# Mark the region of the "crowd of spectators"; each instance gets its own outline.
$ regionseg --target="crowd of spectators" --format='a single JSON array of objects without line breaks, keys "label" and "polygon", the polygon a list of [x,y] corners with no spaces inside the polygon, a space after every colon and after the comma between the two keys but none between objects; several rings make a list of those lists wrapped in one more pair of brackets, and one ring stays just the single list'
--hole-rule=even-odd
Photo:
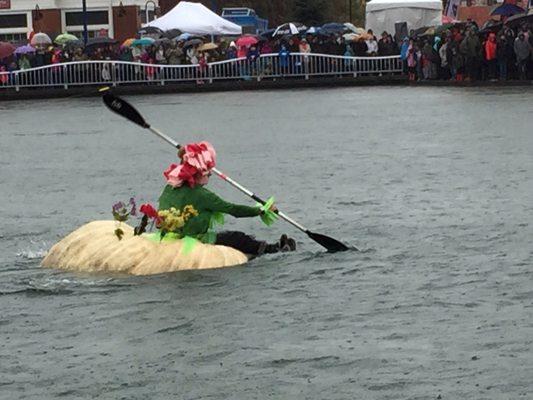
[{"label": "crowd of spectators", "polygon": [[[190,38],[183,40],[160,38],[147,45],[104,44],[85,48],[76,45],[56,46],[52,45],[39,47],[33,52],[9,57],[0,61],[0,71],[13,71],[73,61],[100,60],[114,60],[165,65],[198,65],[201,71],[209,62],[243,58],[253,62],[265,54],[279,54],[279,63],[291,63],[290,54],[324,54],[348,57],[367,57],[400,55],[405,71],[411,81],[436,79],[462,81],[486,79],[532,79],[533,36],[531,26],[526,24],[514,30],[504,25],[498,31],[480,31],[474,23],[461,23],[449,27],[436,35],[423,32],[413,32],[402,40],[397,40],[390,34],[384,31],[378,39],[370,29],[355,40],[347,40],[345,33],[329,34],[306,34],[278,37],[257,38],[257,43],[249,40],[247,45],[239,45],[239,40],[230,40],[224,37],[216,38],[212,44],[210,38]],[[210,48],[203,50],[206,43],[211,43]]]},{"label": "crowd of spectators", "polygon": [[466,23],[444,31],[441,35],[405,38],[400,46],[401,57],[410,80],[424,80],[437,79],[459,81],[490,80],[533,79],[533,36],[531,25],[525,24],[516,29],[512,29],[504,25],[495,29],[484,31],[480,31],[475,23]]}]

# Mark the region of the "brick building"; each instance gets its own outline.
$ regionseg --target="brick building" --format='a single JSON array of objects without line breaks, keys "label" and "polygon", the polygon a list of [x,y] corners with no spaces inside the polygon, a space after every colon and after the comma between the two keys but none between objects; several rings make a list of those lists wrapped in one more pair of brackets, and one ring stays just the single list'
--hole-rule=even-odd
[{"label": "brick building", "polygon": [[[0,0],[0,41],[24,42],[29,32],[44,32],[52,36],[65,32],[71,33],[81,37],[83,28],[82,0]],[[97,36],[98,34],[106,32],[109,36],[121,41],[134,36],[147,14],[149,19],[153,19],[155,9],[158,5],[158,0],[87,0],[87,17],[89,37]]]},{"label": "brick building", "polygon": [[[499,16],[491,17],[490,12],[497,6],[503,4],[503,1],[491,0],[461,0],[458,10],[457,18],[462,21],[470,19],[476,22],[480,27],[487,21],[492,18],[498,20]],[[507,0],[504,2],[515,4],[523,8],[527,8],[527,0]]]}]

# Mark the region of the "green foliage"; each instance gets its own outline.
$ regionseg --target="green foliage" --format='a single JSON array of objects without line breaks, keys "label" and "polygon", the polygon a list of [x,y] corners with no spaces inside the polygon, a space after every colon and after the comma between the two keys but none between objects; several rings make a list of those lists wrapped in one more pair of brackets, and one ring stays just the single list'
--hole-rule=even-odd
[{"label": "green foliage", "polygon": [[330,3],[326,0],[295,0],[293,11],[293,18],[295,21],[303,23],[308,26],[319,26],[327,22],[328,22],[329,12],[329,7]]}]

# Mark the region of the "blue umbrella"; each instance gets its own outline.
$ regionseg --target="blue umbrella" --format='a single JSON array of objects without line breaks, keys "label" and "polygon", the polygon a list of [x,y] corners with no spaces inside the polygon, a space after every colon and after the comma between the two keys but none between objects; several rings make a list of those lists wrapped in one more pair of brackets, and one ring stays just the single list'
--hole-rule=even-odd
[{"label": "blue umbrella", "polygon": [[330,23],[324,24],[321,28],[321,30],[325,33],[329,33],[333,34],[338,33],[338,34],[343,33],[349,30],[343,23],[339,23],[333,22],[334,23]]},{"label": "blue umbrella", "polygon": [[131,44],[133,46],[149,46],[155,43],[155,39],[150,38],[147,37],[143,38],[134,40]]},{"label": "blue umbrella", "polygon": [[182,33],[182,34],[178,36],[176,40],[181,41],[186,41],[190,39],[193,35],[189,33]]},{"label": "blue umbrella", "polygon": [[505,17],[509,17],[518,14],[523,13],[526,11],[524,9],[516,5],[507,3],[502,5],[495,8],[491,13],[491,15],[499,15]]}]

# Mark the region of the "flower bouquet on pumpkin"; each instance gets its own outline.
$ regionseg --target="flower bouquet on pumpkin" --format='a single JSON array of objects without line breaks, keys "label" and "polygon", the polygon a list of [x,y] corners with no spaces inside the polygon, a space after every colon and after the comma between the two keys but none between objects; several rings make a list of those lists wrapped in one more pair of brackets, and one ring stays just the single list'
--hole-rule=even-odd
[{"label": "flower bouquet on pumpkin", "polygon": [[139,235],[145,232],[148,224],[151,219],[153,227],[154,224],[159,231],[161,240],[169,233],[173,233],[180,236],[180,231],[188,220],[198,215],[198,211],[191,205],[187,205],[181,210],[177,209],[173,207],[167,210],[157,210],[151,205],[147,203],[140,206],[140,211],[143,215],[140,225],[135,228],[135,235]]},{"label": "flower bouquet on pumpkin", "polygon": [[121,223],[127,221],[130,216],[137,216],[136,202],[132,196],[127,204],[121,201],[114,204],[112,208],[112,213],[114,218],[117,223],[117,227],[114,232],[118,239],[121,240],[125,232],[121,228]]},{"label": "flower bouquet on pumpkin", "polygon": [[[159,236],[161,241],[168,233],[176,234],[179,238],[181,229],[189,219],[198,215],[198,211],[191,205],[184,206],[183,210],[179,210],[173,207],[168,210],[157,210],[150,204],[147,203],[140,206],[139,211],[143,216],[139,225],[134,228],[134,235],[138,236],[144,233],[150,221],[152,221],[152,228],[154,224],[159,231]],[[114,232],[118,239],[121,240],[125,233],[121,228],[121,223],[128,220],[130,216],[137,216],[137,210],[134,198],[131,198],[129,202],[125,203],[121,201],[113,205],[112,211],[115,221],[117,221],[117,228]]]}]

